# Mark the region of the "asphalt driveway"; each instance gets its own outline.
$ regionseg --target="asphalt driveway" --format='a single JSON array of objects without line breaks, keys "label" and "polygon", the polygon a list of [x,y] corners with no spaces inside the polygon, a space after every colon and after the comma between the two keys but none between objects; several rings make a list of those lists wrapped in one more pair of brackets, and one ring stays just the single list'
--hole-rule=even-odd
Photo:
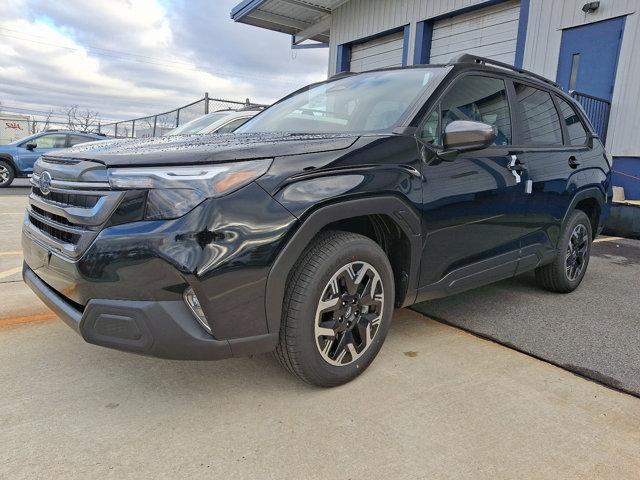
[{"label": "asphalt driveway", "polygon": [[640,397],[640,241],[600,237],[594,245],[587,275],[579,289],[568,295],[549,293],[538,288],[532,274],[509,280],[447,298],[419,304],[414,307],[419,312],[545,360],[568,370]]}]

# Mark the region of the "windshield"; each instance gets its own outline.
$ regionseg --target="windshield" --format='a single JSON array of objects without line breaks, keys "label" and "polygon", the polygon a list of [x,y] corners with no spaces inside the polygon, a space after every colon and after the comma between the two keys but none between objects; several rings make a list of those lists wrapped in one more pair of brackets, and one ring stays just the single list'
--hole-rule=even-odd
[{"label": "windshield", "polygon": [[222,112],[211,113],[195,119],[180,126],[164,134],[164,136],[195,134],[199,132],[206,127],[230,114],[230,111]]},{"label": "windshield", "polygon": [[315,85],[304,91],[278,102],[239,128],[236,132],[247,133],[285,132],[298,133],[345,133],[390,131],[396,125],[406,111],[441,69],[435,68],[413,68],[409,69],[368,72],[345,77]]}]

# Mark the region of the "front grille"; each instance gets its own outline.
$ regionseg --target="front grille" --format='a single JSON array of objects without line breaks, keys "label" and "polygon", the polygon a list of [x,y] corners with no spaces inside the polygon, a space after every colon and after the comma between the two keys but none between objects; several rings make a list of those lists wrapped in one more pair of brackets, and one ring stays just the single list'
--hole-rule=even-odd
[{"label": "front grille", "polygon": [[29,219],[32,225],[34,225],[37,229],[58,240],[64,243],[69,244],[77,245],[80,241],[81,235],[68,232],[47,224],[39,220],[32,215],[29,215]]},{"label": "front grille", "polygon": [[66,206],[72,206],[84,208],[93,208],[101,197],[98,195],[91,195],[71,193],[66,193],[54,191],[49,192],[49,194],[44,195],[38,187],[34,186],[32,188],[33,194],[45,200]]},{"label": "front grille", "polygon": [[49,219],[55,222],[64,225],[74,227],[78,225],[72,223],[64,217],[62,216],[51,213],[33,205],[32,204],[31,209],[39,215]]},{"label": "front grille", "polygon": [[[48,162],[46,171],[51,178],[46,186],[50,189],[46,195],[41,190],[41,177],[44,173],[44,169],[36,170],[31,179],[32,189],[29,199],[28,213],[24,226],[25,234],[31,238],[44,244],[49,249],[71,258],[79,258],[94,240],[107,223],[124,196],[126,192],[110,190],[107,182],[81,181],[83,172],[87,171],[96,172],[95,164],[88,162],[81,162],[71,167],[71,171],[68,163],[59,167]],[[58,168],[64,168],[64,175],[58,172]]]}]

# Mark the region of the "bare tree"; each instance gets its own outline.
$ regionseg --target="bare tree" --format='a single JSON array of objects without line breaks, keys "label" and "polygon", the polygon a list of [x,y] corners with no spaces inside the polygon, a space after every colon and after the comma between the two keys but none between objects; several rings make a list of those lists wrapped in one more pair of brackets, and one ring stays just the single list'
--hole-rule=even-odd
[{"label": "bare tree", "polygon": [[76,119],[76,113],[79,108],[77,105],[71,105],[73,106],[69,106],[65,107],[64,112],[67,119],[67,128],[70,130],[76,130],[75,117]]},{"label": "bare tree", "polygon": [[99,123],[99,112],[86,109],[82,109],[77,105],[73,105],[65,107],[65,115],[67,119],[67,129],[91,132],[97,132]]}]

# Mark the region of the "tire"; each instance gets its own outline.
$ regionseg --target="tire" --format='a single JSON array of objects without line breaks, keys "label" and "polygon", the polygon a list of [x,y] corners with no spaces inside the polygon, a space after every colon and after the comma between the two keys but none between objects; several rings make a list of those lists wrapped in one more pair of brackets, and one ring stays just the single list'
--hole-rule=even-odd
[{"label": "tire", "polygon": [[535,272],[538,283],[546,290],[559,293],[569,293],[575,290],[580,284],[586,272],[589,262],[592,240],[592,227],[588,217],[583,211],[575,210],[570,215],[562,232],[558,245],[558,254],[551,264],[538,268]]},{"label": "tire", "polygon": [[12,164],[5,160],[0,160],[0,188],[5,188],[11,185],[15,177],[15,172]]},{"label": "tire", "polygon": [[364,236],[347,232],[332,231],[320,233],[304,251],[290,273],[284,299],[279,342],[274,355],[291,374],[308,383],[323,387],[331,387],[347,383],[362,373],[377,355],[387,334],[392,319],[395,297],[393,272],[386,254],[376,243]]}]

